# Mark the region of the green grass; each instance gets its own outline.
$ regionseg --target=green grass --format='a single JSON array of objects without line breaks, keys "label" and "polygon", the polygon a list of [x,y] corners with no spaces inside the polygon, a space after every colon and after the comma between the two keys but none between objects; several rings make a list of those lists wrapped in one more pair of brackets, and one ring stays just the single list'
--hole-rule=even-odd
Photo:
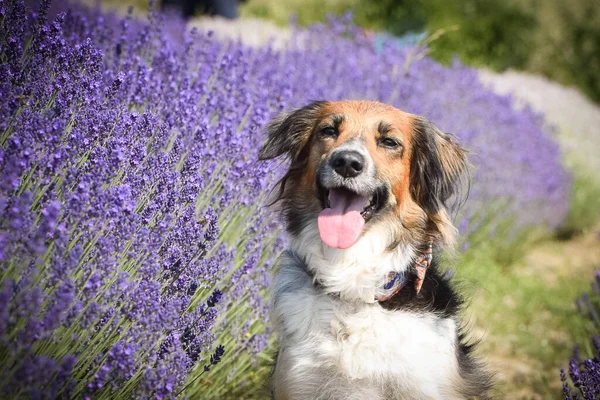
[{"label": "green grass", "polygon": [[592,260],[600,261],[600,246],[592,229],[600,220],[600,183],[581,165],[576,168],[571,164],[574,179],[571,198],[571,210],[556,237],[550,237],[542,232],[525,232],[511,241],[499,239],[485,241],[486,232],[479,232],[471,238],[472,246],[457,262],[457,275],[463,281],[464,291],[471,300],[464,316],[472,319],[475,332],[484,336],[480,350],[482,355],[489,356],[493,365],[500,366],[499,397],[526,398],[535,394],[544,398],[560,398],[559,368],[566,368],[575,344],[579,345],[586,354],[591,355],[590,336],[595,332],[591,321],[575,309],[574,300],[584,291],[589,291],[594,269],[600,269],[600,265],[594,265]]},{"label": "green grass", "polygon": [[600,182],[597,175],[578,162],[570,167],[574,177],[570,200],[571,204],[569,212],[565,221],[559,229],[557,234],[561,238],[567,239],[573,235],[580,234],[591,228],[600,218]]},{"label": "green grass", "polygon": [[[533,270],[523,261],[507,266],[496,262],[483,247],[464,254],[457,269],[458,277],[464,281],[465,291],[471,301],[465,313],[467,319],[472,318],[475,333],[483,336],[480,353],[489,357],[492,362],[511,360],[509,367],[522,363],[527,369],[520,377],[512,376],[500,382],[498,389],[505,393],[512,393],[524,389],[541,395],[551,393],[556,397],[559,383],[558,369],[565,366],[575,343],[586,344],[590,337],[591,324],[576,311],[573,300],[589,287],[593,269],[591,265],[580,274],[571,275],[558,271],[545,271],[540,268]],[[497,371],[511,375],[512,371]]]}]

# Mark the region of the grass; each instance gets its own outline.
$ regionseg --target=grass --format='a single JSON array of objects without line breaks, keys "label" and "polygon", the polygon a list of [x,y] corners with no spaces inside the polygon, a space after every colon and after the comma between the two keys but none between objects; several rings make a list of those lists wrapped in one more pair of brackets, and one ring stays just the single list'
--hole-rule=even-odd
[{"label": "grass", "polygon": [[[574,300],[584,291],[589,290],[595,268],[600,270],[600,243],[597,232],[600,214],[600,184],[586,173],[584,168],[578,168],[574,173],[572,208],[557,237],[540,239],[538,235],[521,236],[510,246],[502,246],[496,241],[478,241],[457,263],[457,276],[463,280],[464,291],[471,300],[464,315],[470,320],[474,336],[483,338],[480,348],[481,354],[487,356],[493,369],[498,373],[498,397],[546,399],[561,398],[559,372],[560,367],[565,368],[576,343],[584,350],[590,348],[590,336],[594,332],[592,322],[576,310]],[[509,258],[501,252],[513,252],[521,255],[515,259]],[[569,240],[565,240],[560,232],[570,232]]]},{"label": "grass", "polygon": [[590,229],[600,218],[600,184],[596,175],[580,162],[574,163],[568,167],[573,172],[574,178],[570,201],[571,205],[569,212],[565,221],[557,232],[558,238],[567,239],[574,235],[581,234]]},{"label": "grass", "polygon": [[[589,264],[577,265],[578,273],[573,274],[567,266],[546,271],[544,261],[540,259],[540,247],[546,253],[555,243],[547,242],[520,261],[508,266],[500,264],[487,254],[486,249],[477,249],[466,254],[457,270],[457,275],[467,282],[465,291],[471,300],[465,314],[471,318],[474,336],[483,338],[480,349],[481,354],[487,356],[493,369],[497,369],[499,382],[498,390],[513,397],[519,392],[551,398],[559,394],[559,368],[565,366],[575,344],[588,342],[591,324],[578,313],[574,305],[574,299],[588,287],[593,275],[593,266]],[[532,262],[538,263],[534,268]]]}]

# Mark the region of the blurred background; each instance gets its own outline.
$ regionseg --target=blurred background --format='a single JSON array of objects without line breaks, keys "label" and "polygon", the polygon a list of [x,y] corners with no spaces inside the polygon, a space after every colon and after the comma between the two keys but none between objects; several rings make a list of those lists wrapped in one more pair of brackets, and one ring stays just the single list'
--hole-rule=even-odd
[{"label": "blurred background", "polygon": [[[325,20],[328,14],[341,14],[351,11],[356,23],[367,30],[387,33],[395,36],[429,34],[436,33],[436,39],[429,43],[431,57],[443,63],[449,63],[456,55],[463,62],[472,66],[487,67],[497,71],[514,69],[538,73],[563,84],[575,86],[596,103],[600,102],[600,6],[597,0],[574,0],[567,2],[558,0],[426,0],[182,0],[163,0],[161,7],[176,10],[186,16],[216,15],[228,18],[257,18],[270,21],[284,28],[292,18],[303,26]],[[125,8],[132,4],[139,10],[145,9],[149,3],[144,0],[101,0],[104,6]]]}]

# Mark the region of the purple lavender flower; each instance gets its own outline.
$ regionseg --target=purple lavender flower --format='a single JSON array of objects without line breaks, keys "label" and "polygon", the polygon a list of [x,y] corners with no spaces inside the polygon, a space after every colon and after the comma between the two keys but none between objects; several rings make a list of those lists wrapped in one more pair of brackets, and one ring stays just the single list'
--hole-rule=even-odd
[{"label": "purple lavender flower", "polygon": [[[560,375],[563,386],[563,394],[565,400],[579,399],[597,399],[600,395],[600,336],[592,336],[591,340],[592,342],[594,351],[590,358],[586,358],[582,357],[579,347],[575,346],[573,350],[573,356],[569,361],[568,374],[568,378],[563,369],[560,370]],[[593,298],[587,293],[583,293],[576,301],[578,310],[595,324],[596,328],[600,327],[598,316],[598,295],[594,290],[599,275],[596,270],[595,276],[595,280],[591,282]]]},{"label": "purple lavender flower", "polygon": [[222,295],[223,295],[221,291],[217,289],[215,289],[212,295],[208,298],[207,303],[206,303],[208,307],[214,307],[221,299]]},{"label": "purple lavender flower", "polygon": [[221,360],[221,359],[225,352],[224,346],[223,345],[219,345],[215,350],[215,351],[210,357],[210,364],[205,365],[203,370],[207,372],[210,371],[211,366],[217,365]]}]

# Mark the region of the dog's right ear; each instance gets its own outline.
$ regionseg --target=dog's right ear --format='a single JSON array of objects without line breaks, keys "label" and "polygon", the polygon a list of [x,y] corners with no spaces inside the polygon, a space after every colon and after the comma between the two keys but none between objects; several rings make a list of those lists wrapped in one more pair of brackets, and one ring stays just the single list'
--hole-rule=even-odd
[{"label": "dog's right ear", "polygon": [[266,128],[268,136],[267,141],[259,151],[259,160],[265,160],[272,159],[285,154],[292,160],[295,160],[307,142],[323,107],[328,103],[325,101],[315,101],[307,105],[288,114],[281,115],[275,119]]}]

